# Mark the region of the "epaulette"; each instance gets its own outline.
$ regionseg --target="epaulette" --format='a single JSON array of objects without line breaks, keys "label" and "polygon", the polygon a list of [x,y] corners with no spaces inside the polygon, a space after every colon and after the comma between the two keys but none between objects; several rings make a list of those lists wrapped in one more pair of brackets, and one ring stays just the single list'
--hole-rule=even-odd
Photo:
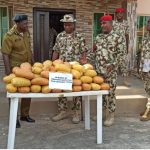
[{"label": "epaulette", "polygon": [[10,36],[13,35],[14,32],[10,30],[11,31],[9,31],[6,33]]}]

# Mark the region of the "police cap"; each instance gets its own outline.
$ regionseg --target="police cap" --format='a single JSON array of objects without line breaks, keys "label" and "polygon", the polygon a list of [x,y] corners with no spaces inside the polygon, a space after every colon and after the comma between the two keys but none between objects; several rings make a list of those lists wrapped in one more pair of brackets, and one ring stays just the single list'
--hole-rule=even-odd
[{"label": "police cap", "polygon": [[24,20],[28,20],[28,16],[23,14],[16,14],[13,18],[12,20],[16,22],[20,22]]}]

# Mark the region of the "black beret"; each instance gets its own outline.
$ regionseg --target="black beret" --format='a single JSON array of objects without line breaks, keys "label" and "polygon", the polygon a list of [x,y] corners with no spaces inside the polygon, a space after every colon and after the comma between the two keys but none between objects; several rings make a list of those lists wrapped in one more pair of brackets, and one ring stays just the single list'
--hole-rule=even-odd
[{"label": "black beret", "polygon": [[28,16],[23,14],[16,14],[13,18],[12,20],[16,22],[20,22],[24,20],[28,20]]}]

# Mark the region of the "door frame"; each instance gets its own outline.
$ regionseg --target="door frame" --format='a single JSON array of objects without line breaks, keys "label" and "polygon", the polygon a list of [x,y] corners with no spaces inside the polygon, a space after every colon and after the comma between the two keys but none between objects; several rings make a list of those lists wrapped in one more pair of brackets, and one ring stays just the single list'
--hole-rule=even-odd
[{"label": "door frame", "polygon": [[[65,9],[51,8],[44,8],[34,7],[33,10],[33,46],[34,58],[37,57],[38,57],[38,52],[36,50],[37,45],[36,41],[38,40],[35,40],[39,37],[36,37],[37,33],[36,32],[36,25],[37,27],[36,21],[37,23],[36,16],[37,12],[44,12],[42,13],[46,12],[50,12],[48,13],[52,12],[56,12],[60,13],[63,12],[67,13],[72,12],[75,17],[76,15],[76,10],[74,9]],[[35,58],[38,59],[40,58]]]}]

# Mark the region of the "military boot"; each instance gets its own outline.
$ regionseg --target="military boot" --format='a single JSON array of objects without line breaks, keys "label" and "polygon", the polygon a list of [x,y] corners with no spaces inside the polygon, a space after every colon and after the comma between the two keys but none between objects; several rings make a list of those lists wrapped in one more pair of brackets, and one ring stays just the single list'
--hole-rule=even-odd
[{"label": "military boot", "polygon": [[127,77],[124,77],[123,82],[124,85],[128,87],[132,86],[131,85],[128,81]]},{"label": "military boot", "polygon": [[74,111],[74,112],[73,116],[72,121],[74,124],[78,124],[79,123],[81,119],[80,118],[79,112],[78,111]]},{"label": "military boot", "polygon": [[143,114],[143,115],[140,116],[140,120],[142,121],[146,121],[150,120],[150,109],[148,107]]},{"label": "military boot", "polygon": [[68,115],[66,111],[60,111],[60,113],[53,117],[52,116],[52,120],[56,122],[57,121],[62,120],[68,117]]},{"label": "military boot", "polygon": [[113,125],[114,123],[114,119],[115,113],[113,112],[109,112],[107,116],[106,115],[106,120],[104,122],[104,126],[107,126],[108,127]]},{"label": "military boot", "polygon": [[[149,118],[150,117],[150,98],[148,98],[147,104],[146,104],[146,110],[145,111],[140,113],[140,119],[141,121],[145,121],[145,120],[143,120],[143,119],[148,117]],[[141,116],[143,116],[141,117]],[[147,121],[147,120],[146,121]]]},{"label": "military boot", "polygon": [[[103,113],[102,119],[105,120],[106,118],[107,113],[107,109],[104,107],[103,106],[103,110],[102,115]],[[92,120],[95,121],[97,121],[97,116],[93,116]]]}]

